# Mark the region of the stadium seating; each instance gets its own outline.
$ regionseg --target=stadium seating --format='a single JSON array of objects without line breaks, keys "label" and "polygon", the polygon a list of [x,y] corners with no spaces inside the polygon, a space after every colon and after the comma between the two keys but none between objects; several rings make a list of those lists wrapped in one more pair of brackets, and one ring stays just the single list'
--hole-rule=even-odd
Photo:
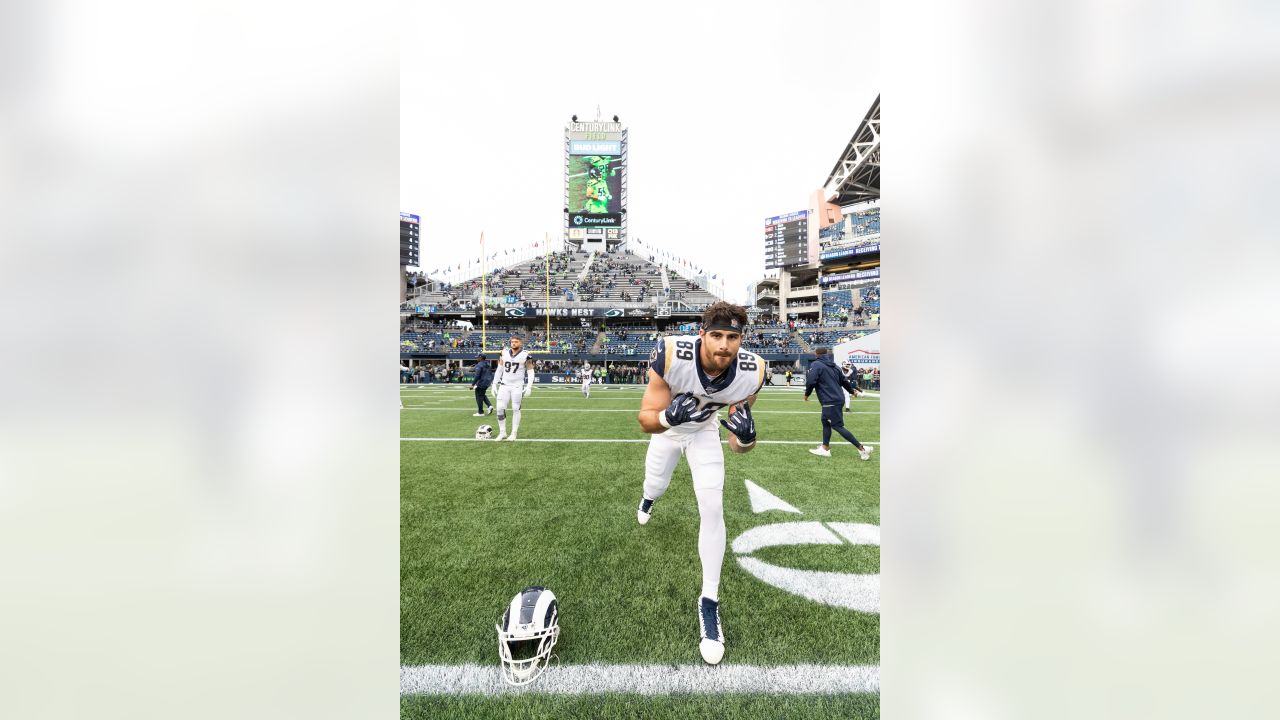
[{"label": "stadium seating", "polygon": [[[717,300],[716,296],[695,283],[671,272],[669,276],[669,293],[663,283],[662,268],[640,256],[624,251],[593,255],[582,251],[561,251],[549,255],[551,271],[550,293],[554,302],[640,302],[648,304],[664,300],[678,300],[694,307],[703,307]],[[544,258],[536,259],[496,270],[484,277],[483,290],[487,301],[523,303],[545,301],[548,290]],[[476,307],[481,299],[481,278],[475,278],[453,285],[431,282],[424,285],[419,277],[409,279],[406,304],[412,307],[436,306],[439,310]]]},{"label": "stadium seating", "polygon": [[880,288],[878,284],[874,286],[866,287],[859,289],[861,305],[865,308],[869,308],[878,313],[880,310]]},{"label": "stadium seating", "polygon": [[694,308],[704,307],[717,301],[716,297],[693,282],[677,274],[673,271],[669,271],[668,277],[670,288],[670,299],[674,301],[681,301]]},{"label": "stadium seating", "polygon": [[657,343],[661,335],[655,325],[637,325],[612,328],[606,331],[599,346],[603,352],[616,352],[626,356],[640,356],[647,355]]},{"label": "stadium seating", "polygon": [[582,279],[575,287],[582,300],[624,302],[653,302],[662,295],[662,281],[659,268],[636,255],[623,252],[617,252],[597,256]]},{"label": "stadium seating", "polygon": [[856,237],[876,234],[880,234],[880,216],[879,207],[875,207],[862,212],[846,216],[851,224],[850,229],[852,235]]},{"label": "stadium seating", "polygon": [[853,307],[852,290],[830,290],[822,292],[822,300],[823,306],[822,311],[823,317],[829,319],[838,317],[842,311],[850,311]]},{"label": "stadium seating", "polygon": [[[483,278],[486,303],[507,306],[542,302],[547,294],[546,262],[550,262],[552,300],[558,306],[571,308],[580,301],[613,304],[640,303],[652,307],[665,300],[698,310],[718,300],[717,296],[690,280],[639,255],[622,250],[593,254],[581,251],[563,251],[495,270]],[[487,338],[482,340],[479,325],[470,331],[449,327],[406,327],[401,338],[401,352],[442,353],[453,359],[471,360],[484,346],[492,350],[504,343],[512,330],[522,326],[529,334],[525,343],[537,353],[625,357],[639,359],[648,355],[662,335],[697,331],[697,323],[684,322],[686,330],[679,330],[679,323],[658,320],[662,327],[649,318],[609,318],[603,327],[585,328],[578,319],[554,318],[549,339],[544,326],[526,322],[517,325],[491,322],[486,328]],[[408,280],[406,309],[428,315],[439,309],[477,309],[481,301],[481,278],[472,278],[452,285],[414,275]],[[744,348],[769,356],[796,355],[810,352],[805,336],[777,322],[753,327],[744,340]],[[854,302],[848,290],[837,299],[824,296],[824,300],[847,306]]]}]

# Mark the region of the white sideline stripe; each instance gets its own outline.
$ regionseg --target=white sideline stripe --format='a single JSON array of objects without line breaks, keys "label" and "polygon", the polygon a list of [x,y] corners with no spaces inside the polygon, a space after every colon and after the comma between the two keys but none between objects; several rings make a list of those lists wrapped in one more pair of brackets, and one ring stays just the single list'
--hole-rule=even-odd
[{"label": "white sideline stripe", "polygon": [[[636,413],[637,409],[589,409],[567,408],[522,408],[522,412],[602,412],[625,413]],[[821,415],[820,410],[816,411],[753,410],[752,414],[792,414]],[[454,411],[459,411],[467,408],[445,407],[428,407],[425,403],[421,406],[410,406],[403,409]],[[849,411],[844,414],[859,414],[880,415],[879,411]]]},{"label": "white sideline stripe", "polygon": [[439,665],[401,666],[400,695],[482,695],[487,696],[531,694],[570,695],[629,693],[645,695],[746,693],[793,694],[816,694],[879,693],[879,666],[859,665],[796,665],[767,667],[729,664],[713,667],[702,665],[552,665],[530,685],[517,688],[509,686],[501,679],[498,666],[494,665]]},{"label": "white sideline stripe", "polygon": [[[649,439],[605,439],[583,438],[564,439],[548,438],[521,438],[515,442],[536,442],[551,443],[555,442],[578,443],[649,443]],[[450,441],[456,441],[477,442],[474,437],[401,437],[399,441],[433,441],[437,442]],[[798,441],[770,440],[757,440],[757,444],[789,444],[812,445],[816,447],[819,443],[812,440]],[[881,442],[861,441],[865,445],[879,446]],[[728,440],[722,440],[721,444],[726,444]]]}]

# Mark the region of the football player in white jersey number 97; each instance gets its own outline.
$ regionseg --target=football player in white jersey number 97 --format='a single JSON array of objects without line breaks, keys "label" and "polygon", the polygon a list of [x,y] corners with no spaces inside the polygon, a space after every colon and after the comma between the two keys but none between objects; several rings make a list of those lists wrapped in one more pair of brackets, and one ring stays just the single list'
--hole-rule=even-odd
[{"label": "football player in white jersey number 97", "polygon": [[[682,453],[688,458],[700,519],[698,550],[702,572],[702,590],[697,605],[702,659],[711,665],[719,663],[725,651],[725,638],[720,622],[718,589],[726,539],[723,509],[724,458],[720,440],[720,425],[728,429],[730,451],[747,453],[755,446],[756,432],[750,409],[764,381],[765,364],[756,354],[741,350],[742,336],[748,318],[744,307],[719,301],[705,309],[698,335],[664,337],[651,353],[649,378],[638,419],[643,430],[652,435],[647,453],[643,494],[637,514],[639,524],[648,524],[655,503],[665,492]],[[727,421],[716,422],[718,410],[728,407]]]},{"label": "football player in white jersey number 97", "polygon": [[[515,441],[520,423],[522,399],[531,393],[534,382],[533,362],[527,350],[523,346],[523,337],[518,333],[512,333],[508,346],[503,348],[496,377],[497,393],[497,402],[496,411],[500,432],[496,439],[500,441],[504,440]],[[509,404],[513,409],[511,436],[506,434],[506,411]]]}]

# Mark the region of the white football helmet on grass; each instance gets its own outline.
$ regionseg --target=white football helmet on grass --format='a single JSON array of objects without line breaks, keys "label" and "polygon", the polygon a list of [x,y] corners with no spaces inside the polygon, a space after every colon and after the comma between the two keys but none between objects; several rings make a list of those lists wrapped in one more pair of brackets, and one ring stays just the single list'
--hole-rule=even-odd
[{"label": "white football helmet on grass", "polygon": [[557,599],[551,591],[541,586],[530,586],[515,595],[496,628],[503,679],[509,684],[519,686],[533,682],[545,669],[550,662],[551,654],[559,634]]},{"label": "white football helmet on grass", "polygon": [[480,439],[486,440],[492,438],[493,427],[489,425],[482,425],[476,430],[475,439],[482,440]]}]

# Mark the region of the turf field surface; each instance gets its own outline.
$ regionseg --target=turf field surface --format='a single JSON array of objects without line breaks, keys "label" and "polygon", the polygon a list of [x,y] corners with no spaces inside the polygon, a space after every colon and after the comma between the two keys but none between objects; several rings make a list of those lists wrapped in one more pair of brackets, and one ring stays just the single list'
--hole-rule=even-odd
[{"label": "turf field surface", "polygon": [[[698,518],[688,467],[682,460],[647,526],[635,522],[648,439],[635,421],[642,386],[594,386],[587,400],[576,386],[538,386],[523,405],[519,441],[502,443],[472,439],[479,424],[497,425],[496,416],[476,417],[473,393],[462,385],[420,385],[401,388],[401,631],[402,705],[404,717],[760,717],[780,717],[872,717],[878,714],[879,614],[816,602],[759,579],[744,568],[740,556],[787,568],[829,574],[878,574],[879,545],[845,542],[833,531],[831,544],[775,544],[739,556],[733,541],[752,528],[783,523],[821,523],[827,529],[879,525],[879,397],[853,400],[845,424],[860,439],[878,448],[869,461],[860,461],[853,446],[833,436],[831,459],[807,453],[820,439],[819,406],[792,388],[765,388],[753,409],[760,443],[745,456],[725,451],[725,516],[728,542],[720,589],[727,651],[720,667],[706,668],[698,655],[695,605],[701,583],[696,549]],[[515,592],[533,583],[548,586],[560,600],[562,632],[556,650],[557,662],[529,688],[511,690],[498,683],[495,623]],[[753,511],[746,484],[748,480],[798,511]],[[456,669],[455,681],[415,686],[403,680],[418,668]],[[788,689],[796,667],[820,669],[814,682]],[[618,668],[616,679],[596,685],[573,678],[593,676],[594,668]],[[657,680],[645,668],[669,668]],[[724,679],[741,667],[742,680]]]}]

